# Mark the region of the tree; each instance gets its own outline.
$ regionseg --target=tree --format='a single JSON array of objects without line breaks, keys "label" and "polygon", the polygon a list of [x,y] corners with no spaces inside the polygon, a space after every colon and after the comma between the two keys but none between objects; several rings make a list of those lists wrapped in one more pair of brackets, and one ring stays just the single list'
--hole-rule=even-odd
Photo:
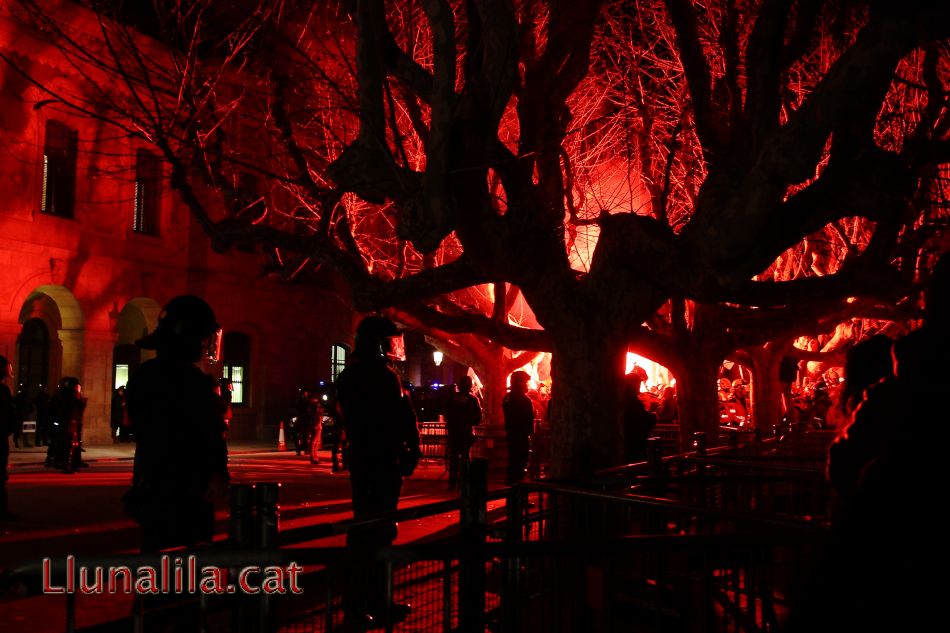
[{"label": "tree", "polygon": [[[944,167],[948,159],[947,62],[950,10],[924,2],[850,4],[812,0],[714,1],[701,6],[682,0],[623,2],[548,0],[397,1],[361,0],[330,8],[294,0],[157,1],[155,12],[132,14],[119,3],[90,1],[98,16],[96,37],[78,37],[37,0],[16,0],[25,21],[90,80],[73,92],[46,86],[48,98],[153,143],[171,167],[171,183],[218,248],[260,248],[278,273],[326,266],[346,281],[357,310],[387,310],[444,338],[471,335],[512,349],[553,351],[552,473],[580,477],[619,461],[621,376],[628,346],[679,371],[687,400],[696,403],[685,428],[715,430],[703,373],[731,348],[765,345],[759,334],[771,323],[779,334],[846,309],[850,297],[887,302],[910,293],[927,263],[934,225],[946,225]],[[507,318],[507,290],[490,301],[465,301],[468,293],[487,284],[516,287],[530,306],[539,327],[516,327]],[[840,234],[846,255],[834,267],[800,266],[796,276],[782,272],[790,259],[816,261],[815,239]],[[255,174],[254,188],[240,174]]]}]

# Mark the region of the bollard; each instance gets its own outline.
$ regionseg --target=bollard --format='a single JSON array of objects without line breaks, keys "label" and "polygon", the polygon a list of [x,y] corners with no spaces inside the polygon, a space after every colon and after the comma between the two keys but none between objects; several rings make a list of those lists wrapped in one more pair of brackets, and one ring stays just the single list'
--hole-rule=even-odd
[{"label": "bollard", "polygon": [[664,470],[663,466],[661,438],[657,437],[650,437],[647,441],[647,459],[649,474],[652,476],[661,476]]},{"label": "bollard", "polygon": [[705,432],[694,432],[693,437],[693,447],[695,450],[696,457],[707,457],[707,437]]},{"label": "bollard", "polygon": [[[255,520],[256,528],[255,532],[257,547],[263,550],[277,548],[279,538],[279,483],[273,482],[255,484],[255,502],[256,509]],[[276,612],[274,608],[274,597],[263,591],[259,596],[258,609],[258,632],[263,633],[277,630]]]},{"label": "bollard", "polygon": [[485,630],[484,623],[486,578],[484,549],[487,515],[487,460],[477,459],[461,463],[462,489],[460,516],[460,528],[464,554],[460,555],[459,586],[459,631],[481,633]]},{"label": "bollard", "polygon": [[730,448],[737,449],[739,448],[739,431],[735,431],[728,434],[728,444]]},{"label": "bollard", "polygon": [[231,484],[230,489],[229,520],[228,532],[230,544],[235,547],[243,549],[252,547],[254,543],[253,532],[253,519],[254,487],[249,484]]},{"label": "bollard", "polygon": [[[255,493],[254,486],[250,484],[232,484],[230,488],[228,533],[229,537],[229,544],[236,549],[250,549],[256,545],[254,517],[254,503]],[[248,633],[253,630],[251,614],[252,606],[244,595],[238,594],[231,597],[231,630],[240,633]],[[228,572],[230,582],[237,578],[239,570],[231,567]]]},{"label": "bollard", "polygon": [[256,484],[255,488],[256,514],[256,528],[257,546],[262,549],[276,548],[278,544],[279,518],[279,483],[270,482]]}]

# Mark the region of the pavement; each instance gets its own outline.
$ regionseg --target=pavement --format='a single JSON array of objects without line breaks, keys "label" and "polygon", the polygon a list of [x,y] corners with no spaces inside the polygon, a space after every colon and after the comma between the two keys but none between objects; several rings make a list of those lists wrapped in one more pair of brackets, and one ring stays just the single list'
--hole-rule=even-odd
[{"label": "pavement", "polygon": [[[130,481],[135,444],[88,446],[83,456],[90,466],[73,475],[43,467],[46,448],[12,448],[9,484],[11,508],[21,516],[19,521],[0,523],[0,567],[47,557],[55,559],[71,554],[92,556],[137,551],[141,536],[140,528],[122,513],[120,500]],[[270,442],[233,442],[229,445],[232,479],[236,484],[275,480],[281,483],[280,522],[282,529],[342,521],[352,517],[348,473],[331,471],[328,451],[320,451],[318,465],[311,464],[308,456],[297,456],[293,450],[278,452]],[[46,595],[16,598],[0,595],[0,632],[58,633],[64,629],[65,597]],[[443,462],[424,459],[411,477],[404,482],[400,509],[458,497],[458,492],[448,490]],[[87,595],[77,600],[77,621],[80,627],[96,626],[125,617],[132,607],[129,596]],[[397,544],[427,540],[458,526],[458,512],[450,512],[400,523]],[[227,530],[226,501],[216,508],[216,540],[224,540]],[[294,546],[343,546],[343,535]]]},{"label": "pavement", "polygon": [[[133,459],[135,451],[135,442],[84,446],[83,460],[87,462],[107,462]],[[10,466],[27,465],[44,465],[46,456],[47,446],[14,448],[11,443],[11,450],[9,460]],[[240,455],[264,453],[282,453],[294,451],[278,451],[276,446],[272,442],[256,441],[239,441],[228,443],[229,455]]]}]

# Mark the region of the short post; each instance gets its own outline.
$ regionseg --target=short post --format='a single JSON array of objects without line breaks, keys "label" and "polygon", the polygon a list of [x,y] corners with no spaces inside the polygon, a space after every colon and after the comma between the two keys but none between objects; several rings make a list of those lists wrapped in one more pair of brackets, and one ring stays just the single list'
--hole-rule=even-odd
[{"label": "short post", "polygon": [[739,439],[739,430],[728,433],[728,443],[730,448],[734,449],[738,449],[740,444]]},{"label": "short post", "polygon": [[483,633],[484,629],[485,594],[486,578],[484,555],[487,515],[487,460],[476,459],[465,462],[461,465],[462,487],[460,518],[460,527],[463,553],[460,557],[459,588],[459,631]]},{"label": "short post", "polygon": [[[273,549],[278,546],[279,512],[279,483],[270,482],[256,484],[255,489],[256,513],[255,517],[257,542],[258,548],[262,550]],[[259,596],[258,630],[262,633],[266,633],[277,629],[276,622],[276,614],[273,603],[274,598],[266,592],[261,592]]]},{"label": "short post", "polygon": [[251,547],[253,543],[253,517],[254,487],[249,484],[232,484],[230,488],[229,521],[229,541],[232,546],[243,549]]},{"label": "short post", "polygon": [[279,524],[279,492],[280,484],[273,482],[255,484],[256,502],[257,546],[262,549],[276,548],[278,544]]},{"label": "short post", "polygon": [[706,432],[693,432],[693,447],[695,450],[695,457],[707,457],[707,439]]},{"label": "short post", "polygon": [[663,475],[663,467],[661,437],[650,437],[647,441],[647,459],[649,475],[658,477]]},{"label": "short post", "polygon": [[[250,549],[255,545],[254,528],[254,486],[249,484],[232,484],[230,488],[228,533],[230,546],[236,549],[243,550]],[[240,633],[247,633],[252,627],[249,611],[252,607],[243,594],[232,595],[231,630]],[[229,573],[229,582],[236,582],[238,572],[237,568],[230,568]]]}]

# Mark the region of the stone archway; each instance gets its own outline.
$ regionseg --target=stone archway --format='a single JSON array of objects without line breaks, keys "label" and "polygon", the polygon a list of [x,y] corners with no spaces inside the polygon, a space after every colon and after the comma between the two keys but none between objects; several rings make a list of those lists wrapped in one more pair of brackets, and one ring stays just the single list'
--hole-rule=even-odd
[{"label": "stone archway", "polygon": [[118,314],[115,323],[116,342],[113,349],[112,368],[112,388],[116,387],[121,384],[125,384],[128,378],[142,362],[154,356],[154,352],[137,349],[133,343],[154,329],[161,311],[161,305],[153,299],[146,297],[138,297],[130,300]]},{"label": "stone archway", "polygon": [[42,322],[49,334],[48,357],[48,380],[50,385],[55,385],[62,376],[75,376],[81,378],[83,363],[83,346],[85,319],[78,301],[71,291],[63,286],[50,284],[39,286],[29,293],[21,306],[18,321],[22,328],[32,321],[31,327],[35,326],[36,320]]}]

